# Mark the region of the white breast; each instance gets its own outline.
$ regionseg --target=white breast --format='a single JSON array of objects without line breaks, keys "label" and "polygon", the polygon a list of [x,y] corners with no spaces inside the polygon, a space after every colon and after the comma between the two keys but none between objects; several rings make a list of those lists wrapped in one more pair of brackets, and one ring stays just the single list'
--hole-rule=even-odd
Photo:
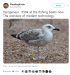
[{"label": "white breast", "polygon": [[48,42],[52,41],[53,35],[53,33],[51,32],[46,32],[44,36],[45,41],[48,43]]}]

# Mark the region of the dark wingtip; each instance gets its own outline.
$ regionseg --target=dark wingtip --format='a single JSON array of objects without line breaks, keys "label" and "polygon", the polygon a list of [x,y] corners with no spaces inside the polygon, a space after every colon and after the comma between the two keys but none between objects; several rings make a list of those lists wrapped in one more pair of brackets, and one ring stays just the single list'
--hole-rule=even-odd
[{"label": "dark wingtip", "polygon": [[16,34],[11,34],[12,37],[16,38]]}]

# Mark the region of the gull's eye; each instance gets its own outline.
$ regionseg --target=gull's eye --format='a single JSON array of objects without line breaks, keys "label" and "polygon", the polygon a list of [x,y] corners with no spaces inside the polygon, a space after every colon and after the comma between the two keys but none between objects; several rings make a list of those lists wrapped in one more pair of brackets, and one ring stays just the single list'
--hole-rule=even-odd
[{"label": "gull's eye", "polygon": [[50,29],[52,27],[50,26],[46,26]]}]

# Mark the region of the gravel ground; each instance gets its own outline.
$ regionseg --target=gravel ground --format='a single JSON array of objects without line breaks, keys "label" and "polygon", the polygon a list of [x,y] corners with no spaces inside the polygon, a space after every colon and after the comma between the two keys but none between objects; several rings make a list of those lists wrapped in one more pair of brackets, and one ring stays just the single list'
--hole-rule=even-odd
[{"label": "gravel ground", "polygon": [[[18,19],[6,20],[5,18],[4,23],[3,29],[4,31],[4,47],[3,56],[4,54],[3,61],[5,63],[68,63],[69,59],[69,41],[68,43],[69,39],[69,31],[68,27],[69,29],[68,25],[69,27],[68,23],[68,19]],[[54,32],[54,37],[52,41],[53,42],[48,43],[45,47],[40,47],[40,55],[46,59],[43,59],[38,61],[33,59],[34,58],[38,57],[37,56],[37,50],[35,50],[35,47],[31,47],[25,43],[25,42],[12,37],[11,34],[13,33],[17,33],[21,31],[27,30],[40,27],[43,25],[46,24],[52,24],[57,27],[61,29],[60,30],[59,32]]]}]

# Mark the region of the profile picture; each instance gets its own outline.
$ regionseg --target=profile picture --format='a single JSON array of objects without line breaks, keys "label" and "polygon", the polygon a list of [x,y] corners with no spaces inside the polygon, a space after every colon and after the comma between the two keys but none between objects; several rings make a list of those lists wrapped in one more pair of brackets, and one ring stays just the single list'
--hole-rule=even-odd
[{"label": "profile picture", "polygon": [[9,4],[8,3],[4,3],[3,6],[4,8],[8,8],[9,6]]}]

